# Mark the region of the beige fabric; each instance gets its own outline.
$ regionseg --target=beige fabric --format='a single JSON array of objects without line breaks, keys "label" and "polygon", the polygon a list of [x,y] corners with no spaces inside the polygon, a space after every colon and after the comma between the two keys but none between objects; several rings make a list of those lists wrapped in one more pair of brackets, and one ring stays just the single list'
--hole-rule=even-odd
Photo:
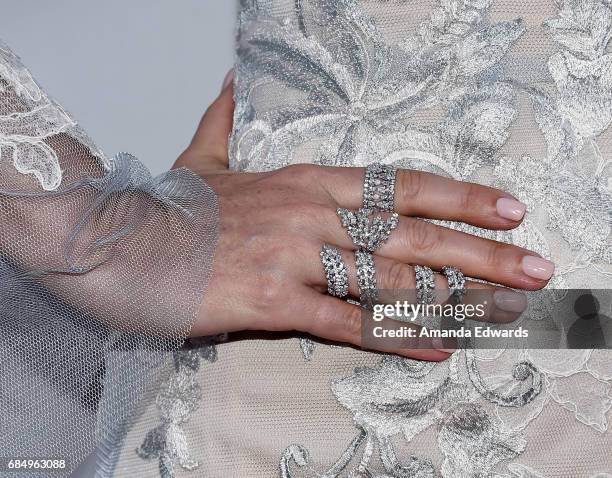
[{"label": "beige fabric", "polygon": [[[280,458],[290,444],[299,444],[309,451],[310,458],[306,468],[290,467],[294,477],[313,477],[330,469],[358,432],[352,413],[340,403],[332,388],[334,381],[351,376],[358,367],[376,367],[381,358],[377,354],[319,344],[309,361],[304,360],[298,339],[264,340],[257,338],[218,345],[218,362],[202,365],[197,378],[203,387],[201,404],[185,427],[188,444],[201,463],[194,472],[176,468],[176,476],[239,477],[278,477]],[[526,449],[512,460],[499,461],[493,469],[507,477],[588,477],[612,472],[612,434],[609,430],[612,370],[612,354],[599,352],[571,371],[573,358],[555,373],[547,373],[544,395],[523,411],[494,406],[483,399],[475,400],[493,417],[500,416],[505,423],[525,423]],[[309,105],[308,88],[294,87],[283,75],[289,76],[290,59],[270,47],[268,53],[286,61],[258,70],[243,52],[239,57],[236,88],[237,104],[231,154],[233,168],[262,171],[294,162],[333,162],[339,157],[333,146],[344,129],[306,130],[315,122],[313,113],[297,133],[270,119],[283,105]],[[522,18],[525,31],[492,69],[507,81],[516,84],[516,115],[507,130],[509,135],[489,163],[480,165],[471,176],[456,178],[498,185],[501,177],[516,175],[521,160],[547,158],[549,146],[534,117],[534,107],[525,84],[555,89],[546,62],[560,47],[542,23],[559,15],[560,7],[582,2],[543,0],[530,1],[496,0],[488,11],[483,25]],[[565,222],[554,218],[556,229],[550,227],[551,216],[545,207],[554,197],[536,198],[527,180],[511,191],[529,203],[529,218],[534,229],[521,228],[523,235],[494,237],[534,248],[557,263],[558,272],[552,287],[611,287],[609,259],[585,250],[597,240],[585,234],[582,244],[571,244],[558,230],[576,220],[576,235],[585,230],[580,214],[571,213]],[[370,18],[388,45],[401,45],[441,5],[486,5],[488,1],[435,0],[361,0],[358,13]],[[311,8],[309,15],[316,16],[317,1],[245,0],[239,31],[239,45],[248,49],[248,38],[260,21],[277,20],[267,24],[271,34],[297,39],[296,8]],[[438,442],[443,420],[437,421],[408,442],[400,434],[392,437],[399,460],[405,463],[410,455],[431,459],[439,474],[445,457]],[[157,464],[133,461],[133,451],[152,424],[143,422],[129,434],[117,476],[153,476]],[[417,128],[433,126],[445,119],[447,103],[443,101],[399,117],[395,123]],[[372,131],[355,140],[355,160],[335,165],[361,164],[378,159],[391,162],[380,150],[386,138],[382,133],[373,147]],[[610,163],[598,172],[595,152],[585,146],[571,167],[610,186]],[[334,28],[322,26],[310,37],[329,48],[330,56],[342,52],[345,44],[333,45]],[[608,128],[584,142],[597,145],[603,158],[612,158],[612,129]],[[512,359],[501,358],[481,363],[487,377],[511,371]],[[546,371],[565,361],[562,354],[533,353],[531,359]],[[394,152],[398,166],[418,168],[406,152]],[[379,461],[373,459],[368,471],[388,477]],[[604,211],[596,219],[599,232],[610,226]],[[459,475],[444,471],[444,476],[477,476],[464,468]],[[338,105],[333,113],[340,115],[355,105]],[[584,264],[576,265],[577,250],[587,255]],[[545,239],[532,245],[533,229]],[[155,424],[156,411],[153,407],[146,419]],[[603,421],[597,425],[586,425],[594,415]],[[585,0],[582,5],[607,4],[596,0]],[[603,241],[610,249],[610,234]],[[347,0],[336,4],[353,5]],[[348,476],[348,468],[340,476]]]},{"label": "beige fabric", "polygon": [[[311,361],[304,361],[296,339],[266,340],[257,339],[223,344],[219,348],[220,360],[203,368],[199,377],[203,388],[203,399],[199,409],[187,425],[187,439],[201,460],[200,469],[193,471],[179,470],[177,477],[205,476],[209,478],[246,477],[278,477],[280,452],[293,443],[303,443],[311,454],[313,468],[321,472],[331,465],[355,436],[355,429],[349,412],[338,404],[329,387],[330,378],[348,376],[356,367],[373,365],[377,360],[376,354],[349,349],[319,346]],[[577,421],[571,412],[556,405],[552,405],[531,425],[526,452],[516,461],[546,473],[546,477],[570,478],[589,477],[603,471],[611,471],[612,434],[597,432]],[[134,451],[140,444],[143,434],[156,422],[156,410],[154,406],[148,410],[147,417],[129,435],[117,473],[117,477],[154,476],[157,472],[157,463],[134,460]],[[398,454],[432,457],[439,466],[441,460],[434,432],[428,431],[398,449]]]}]

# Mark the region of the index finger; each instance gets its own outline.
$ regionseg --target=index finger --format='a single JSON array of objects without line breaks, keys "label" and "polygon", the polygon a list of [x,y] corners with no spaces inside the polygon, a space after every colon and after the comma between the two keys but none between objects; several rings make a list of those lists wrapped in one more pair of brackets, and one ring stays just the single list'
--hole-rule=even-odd
[{"label": "index finger", "polygon": [[[523,219],[526,209],[525,205],[509,194],[498,189],[474,183],[459,181],[422,171],[397,169],[395,192],[395,211],[402,215],[463,222],[483,228],[500,230],[511,229],[518,226]],[[323,167],[320,173],[320,179],[323,185],[341,207],[356,209],[362,206],[364,184],[365,168],[349,168]]]}]

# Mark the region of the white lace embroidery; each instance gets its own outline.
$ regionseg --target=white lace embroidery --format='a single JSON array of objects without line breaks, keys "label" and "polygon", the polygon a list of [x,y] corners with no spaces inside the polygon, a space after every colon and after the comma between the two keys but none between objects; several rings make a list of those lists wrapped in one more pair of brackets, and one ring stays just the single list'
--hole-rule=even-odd
[{"label": "white lace embroidery", "polygon": [[[576,271],[589,268],[609,276],[612,196],[608,164],[599,151],[596,139],[612,122],[612,56],[605,51],[612,35],[612,5],[606,0],[563,0],[557,17],[545,23],[559,48],[547,63],[553,82],[547,86],[524,84],[504,78],[501,61],[526,29],[520,19],[495,23],[489,21],[490,0],[440,0],[420,27],[402,41],[390,45],[355,0],[303,0],[296,3],[296,19],[278,20],[257,9],[257,2],[244,8],[241,17],[235,130],[231,143],[231,167],[243,170],[268,170],[299,161],[301,152],[307,150],[315,163],[332,165],[363,165],[376,161],[443,174],[461,180],[471,180],[488,167],[494,174],[489,181],[517,195],[533,210],[544,205],[547,218],[535,217],[512,232],[492,232],[454,223],[444,225],[519,245],[551,257],[550,235],[556,233],[573,253],[557,272],[553,287],[568,285]],[[335,464],[320,476],[330,478],[348,472],[350,476],[405,477],[436,475],[427,458],[412,457],[408,462],[399,463],[390,441],[399,435],[408,441],[427,428],[437,426],[443,476],[489,476],[500,463],[518,457],[525,447],[525,430],[551,400],[573,412],[576,419],[600,432],[608,431],[607,413],[612,405],[610,354],[602,351],[465,350],[441,365],[384,357],[377,366],[359,369],[351,376],[332,380],[332,391],[341,404],[351,411],[360,432]],[[517,114],[517,93],[531,97],[533,116],[547,144],[546,157],[512,157],[499,154]],[[309,460],[306,448],[294,443],[281,454],[281,477],[293,477],[292,467],[307,472]],[[257,94],[271,84],[280,92],[280,104],[260,104]],[[522,465],[509,463],[507,476],[533,477],[542,475]],[[444,112],[439,120],[424,125],[415,114],[437,108]],[[376,451],[388,474],[375,476],[367,469]],[[301,340],[305,359],[314,354],[314,341]]]},{"label": "white lace embroidery", "polygon": [[160,413],[161,424],[147,433],[141,445],[135,452],[142,458],[148,460],[157,459],[161,478],[173,478],[176,472],[177,465],[188,471],[197,470],[199,463],[190,450],[183,426],[199,407],[202,392],[197,375],[201,365],[201,360],[208,362],[215,362],[217,358],[216,342],[223,339],[218,337],[192,339],[188,340],[185,348],[174,353],[174,371],[170,373],[169,377],[158,393],[156,403]]}]

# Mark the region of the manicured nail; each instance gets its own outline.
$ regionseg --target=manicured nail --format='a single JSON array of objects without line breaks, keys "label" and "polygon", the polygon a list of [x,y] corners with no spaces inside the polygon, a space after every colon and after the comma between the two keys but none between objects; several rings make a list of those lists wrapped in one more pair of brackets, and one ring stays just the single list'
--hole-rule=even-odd
[{"label": "manicured nail", "polygon": [[455,352],[456,350],[457,349],[449,348],[444,348],[443,338],[439,337],[433,337],[432,340],[432,346],[437,350],[447,353],[451,354]]},{"label": "manicured nail", "polygon": [[496,206],[498,214],[503,218],[518,221],[524,217],[526,209],[526,205],[516,200],[508,198],[501,198],[497,200]]},{"label": "manicured nail", "polygon": [[497,290],[494,292],[493,299],[495,304],[500,310],[519,313],[523,312],[527,307],[527,298],[525,294],[510,290]]},{"label": "manicured nail", "polygon": [[555,269],[555,265],[550,261],[534,256],[525,256],[522,261],[522,268],[525,274],[531,277],[542,280],[547,280],[551,278]]},{"label": "manicured nail", "polygon": [[234,77],[234,70],[233,68],[229,70],[225,77],[223,81],[222,87],[222,91],[233,81]]}]

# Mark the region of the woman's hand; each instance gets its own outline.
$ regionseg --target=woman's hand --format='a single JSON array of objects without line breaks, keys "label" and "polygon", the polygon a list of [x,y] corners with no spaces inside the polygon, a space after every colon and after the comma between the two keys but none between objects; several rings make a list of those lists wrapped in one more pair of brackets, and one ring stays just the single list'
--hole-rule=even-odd
[{"label": "woman's hand", "polygon": [[[244,330],[301,331],[326,339],[360,345],[363,311],[360,307],[326,294],[327,283],[319,253],[324,242],[338,247],[349,270],[350,296],[357,297],[353,244],[336,214],[336,208],[359,209],[362,201],[364,169],[296,165],[265,173],[241,173],[228,170],[227,143],[232,124],[233,88],[229,84],[205,114],[191,144],[178,160],[175,167],[187,167],[203,177],[220,197],[220,238],[215,258],[214,273],[192,335],[205,335]],[[460,221],[484,228],[502,230],[512,229],[520,224],[526,208],[510,195],[494,188],[456,181],[424,172],[398,170],[394,206],[400,216],[399,224],[385,244],[374,255],[378,289],[415,289],[414,264],[426,265],[438,271],[445,265],[457,266],[468,276],[512,287],[532,290],[544,287],[554,271],[553,264],[520,247],[485,239],[432,224],[416,217]],[[440,361],[449,355],[439,343],[431,342],[430,348],[386,350],[415,358]],[[518,312],[521,304],[507,294],[496,304],[501,311]],[[496,288],[491,285],[468,281],[466,288]],[[447,288],[446,279],[436,273],[436,287]]]}]

